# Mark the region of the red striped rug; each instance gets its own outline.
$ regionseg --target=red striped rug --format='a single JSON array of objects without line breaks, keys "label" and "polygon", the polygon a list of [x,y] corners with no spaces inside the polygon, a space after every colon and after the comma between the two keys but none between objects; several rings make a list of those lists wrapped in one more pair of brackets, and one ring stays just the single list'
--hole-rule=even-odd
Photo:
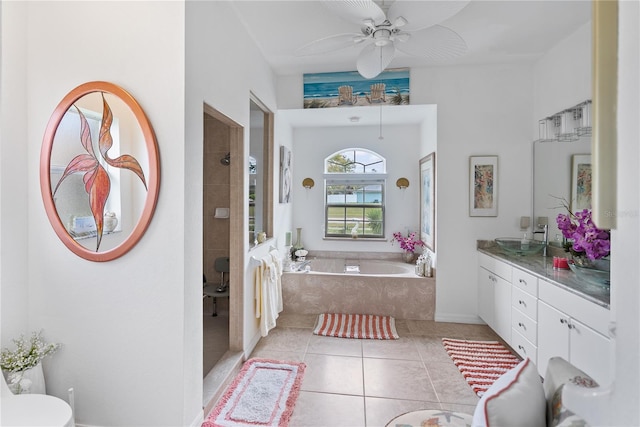
[{"label": "red striped rug", "polygon": [[398,339],[399,337],[396,330],[394,318],[389,316],[368,315],[358,314],[341,314],[329,313],[327,314],[320,314],[314,329],[313,333],[317,335],[346,338],[367,339]]},{"label": "red striped rug", "polygon": [[443,344],[447,352],[466,380],[478,396],[482,396],[486,390],[490,387],[497,378],[517,365],[521,360],[501,343],[497,341],[476,341],[442,338]]}]

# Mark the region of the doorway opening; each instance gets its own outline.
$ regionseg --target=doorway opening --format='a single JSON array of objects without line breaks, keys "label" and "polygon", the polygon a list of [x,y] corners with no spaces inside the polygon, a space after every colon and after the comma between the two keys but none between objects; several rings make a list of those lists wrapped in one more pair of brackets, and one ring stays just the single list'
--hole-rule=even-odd
[{"label": "doorway opening", "polygon": [[[233,237],[243,228],[244,208],[242,201],[243,162],[239,160],[244,158],[243,137],[243,127],[208,105],[204,104],[203,125],[203,252],[203,285],[214,292],[203,292],[202,314],[203,318],[203,386],[205,391],[203,397],[205,405],[212,399],[229,375],[226,371],[233,368],[234,363],[227,363],[242,354],[243,282],[243,242]],[[228,259],[227,272],[222,272],[224,264],[221,259]],[[217,293],[219,286],[221,291]]]}]

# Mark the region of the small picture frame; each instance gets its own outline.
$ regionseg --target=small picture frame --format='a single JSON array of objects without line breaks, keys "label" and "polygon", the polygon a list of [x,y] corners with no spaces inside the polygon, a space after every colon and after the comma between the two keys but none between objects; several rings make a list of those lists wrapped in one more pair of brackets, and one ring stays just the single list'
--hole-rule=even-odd
[{"label": "small picture frame", "polygon": [[420,172],[420,238],[431,251],[435,252],[435,166],[435,151],[419,160]]},{"label": "small picture frame", "polygon": [[572,170],[571,205],[571,209],[573,213],[586,209],[591,209],[592,197],[592,177],[591,154],[574,154],[572,157]]},{"label": "small picture frame", "polygon": [[498,156],[470,156],[470,166],[469,177],[470,181],[469,194],[469,215],[472,217],[496,217],[498,214]]}]

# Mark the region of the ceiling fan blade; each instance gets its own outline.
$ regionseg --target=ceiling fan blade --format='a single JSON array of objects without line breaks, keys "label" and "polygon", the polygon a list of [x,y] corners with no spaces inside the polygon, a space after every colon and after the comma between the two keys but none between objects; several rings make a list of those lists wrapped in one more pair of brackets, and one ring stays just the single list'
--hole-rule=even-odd
[{"label": "ceiling fan blade", "polygon": [[378,46],[374,43],[371,43],[363,48],[357,59],[357,70],[364,78],[369,79],[373,78],[380,74],[390,63],[392,61],[395,54],[395,48],[392,42],[382,46]]},{"label": "ceiling fan blade", "polygon": [[384,11],[372,0],[324,0],[323,3],[327,8],[335,14],[346,20],[356,24],[362,26],[365,20],[371,19],[378,24],[383,22],[386,18]]},{"label": "ceiling fan blade", "polygon": [[390,7],[387,14],[390,22],[394,23],[401,16],[408,22],[399,28],[404,31],[415,31],[427,28],[440,23],[455,15],[470,3],[471,0],[429,1],[396,0]]},{"label": "ceiling fan blade", "polygon": [[297,56],[304,56],[322,54],[350,47],[356,45],[355,37],[362,38],[362,33],[346,33],[331,36],[313,41],[297,49],[294,53]]},{"label": "ceiling fan blade", "polygon": [[397,42],[396,46],[398,50],[409,55],[424,58],[436,62],[440,62],[448,60],[464,55],[467,51],[467,46],[465,41],[454,31],[446,27],[436,25],[425,29],[410,33],[411,37],[405,42]]}]

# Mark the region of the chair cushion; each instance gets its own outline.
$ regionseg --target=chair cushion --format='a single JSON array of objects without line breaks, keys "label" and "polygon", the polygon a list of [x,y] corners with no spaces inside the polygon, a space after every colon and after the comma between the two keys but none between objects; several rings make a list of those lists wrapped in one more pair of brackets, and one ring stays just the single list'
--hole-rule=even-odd
[{"label": "chair cushion", "polygon": [[565,407],[562,400],[563,385],[570,382],[580,387],[593,388],[599,385],[586,374],[565,360],[559,357],[554,357],[549,360],[548,366],[545,375],[544,389],[547,401],[547,425],[550,427],[562,427],[567,426],[576,427],[587,426],[586,422]]},{"label": "chair cushion", "polygon": [[544,392],[540,376],[538,375],[536,365],[527,357],[514,368],[499,377],[483,395],[475,409],[472,426],[481,427],[501,427],[505,426],[536,427],[546,426],[546,404]]}]

